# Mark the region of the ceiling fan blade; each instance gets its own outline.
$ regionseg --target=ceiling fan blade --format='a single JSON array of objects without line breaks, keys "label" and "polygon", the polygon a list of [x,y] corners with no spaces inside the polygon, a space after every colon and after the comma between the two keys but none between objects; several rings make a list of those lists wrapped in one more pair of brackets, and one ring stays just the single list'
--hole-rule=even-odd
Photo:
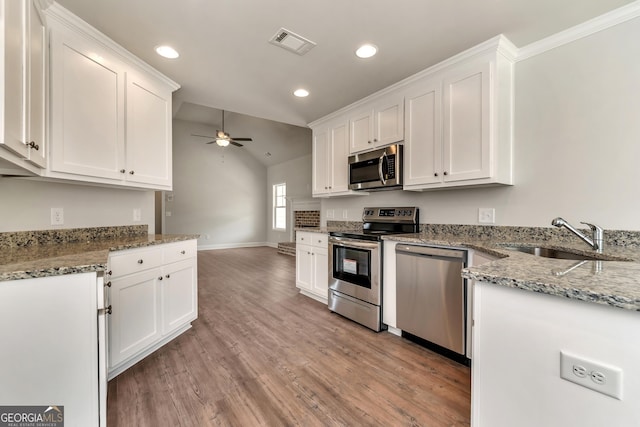
[{"label": "ceiling fan blade", "polygon": [[236,137],[232,138],[233,140],[238,141],[253,141],[252,138],[234,138]]},{"label": "ceiling fan blade", "polygon": [[207,144],[212,144],[217,142],[214,140],[211,141],[206,143]]},{"label": "ceiling fan blade", "polygon": [[241,144],[235,141],[235,140],[231,140],[228,142],[233,145],[239,147],[243,147],[243,144]]},{"label": "ceiling fan blade", "polygon": [[203,135],[195,134],[191,134],[191,136],[200,137],[202,137],[210,139],[215,138],[215,136]]}]

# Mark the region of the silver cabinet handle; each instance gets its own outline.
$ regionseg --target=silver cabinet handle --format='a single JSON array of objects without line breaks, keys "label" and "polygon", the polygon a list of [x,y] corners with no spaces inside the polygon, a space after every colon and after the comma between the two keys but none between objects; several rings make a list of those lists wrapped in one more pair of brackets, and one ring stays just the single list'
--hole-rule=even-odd
[{"label": "silver cabinet handle", "polygon": [[37,150],[35,151],[39,150],[39,145],[37,144],[33,141],[32,141],[27,144],[26,143],[27,147]]},{"label": "silver cabinet handle", "polygon": [[126,170],[125,169],[121,169],[120,172],[120,173],[124,173],[122,174],[126,173]]},{"label": "silver cabinet handle", "polygon": [[106,287],[111,287],[112,285],[111,281],[107,282],[103,285]]},{"label": "silver cabinet handle", "polygon": [[170,275],[168,274],[164,277],[168,279],[170,278]]},{"label": "silver cabinet handle", "polygon": [[112,314],[112,305],[107,306],[109,307],[103,308],[98,310],[99,312],[103,312],[110,315]]},{"label": "silver cabinet handle", "polygon": [[136,262],[139,264],[143,264],[143,259],[140,259]]},{"label": "silver cabinet handle", "polygon": [[184,251],[183,249],[180,253],[183,255],[186,253],[185,249]]},{"label": "silver cabinet handle", "polygon": [[164,277],[160,276],[159,275],[158,280],[162,281],[164,279],[162,278]]},{"label": "silver cabinet handle", "polygon": [[132,170],[128,173],[131,175],[134,175],[135,172]]}]

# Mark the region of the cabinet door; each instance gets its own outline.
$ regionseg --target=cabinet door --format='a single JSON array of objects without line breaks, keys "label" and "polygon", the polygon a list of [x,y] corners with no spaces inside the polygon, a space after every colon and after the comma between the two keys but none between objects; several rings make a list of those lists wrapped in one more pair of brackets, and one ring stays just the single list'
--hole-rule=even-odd
[{"label": "cabinet door", "polygon": [[124,175],[124,66],[105,52],[100,51],[98,46],[61,26],[51,29],[51,70],[51,171],[122,180]]},{"label": "cabinet door", "polygon": [[170,188],[172,179],[171,168],[172,156],[171,149],[172,145],[171,116],[171,91],[154,82],[150,79],[146,79],[135,73],[129,72],[127,76],[126,93],[126,178],[128,182],[163,185]]},{"label": "cabinet door", "polygon": [[309,291],[312,290],[313,273],[312,246],[300,245],[299,242],[296,246],[296,286],[301,289]]},{"label": "cabinet door", "polygon": [[314,277],[313,278],[311,291],[325,299],[328,298],[328,248],[314,248],[312,257]]},{"label": "cabinet door", "polygon": [[374,144],[379,145],[384,145],[402,141],[404,138],[404,108],[403,97],[395,95],[380,104],[375,110],[375,121]]},{"label": "cabinet door", "polygon": [[487,61],[465,64],[444,80],[444,90],[443,99],[444,111],[443,115],[444,127],[444,165],[445,181],[455,181],[487,178],[491,176],[491,167],[490,162],[491,154],[490,137],[491,63]]},{"label": "cabinet door", "polygon": [[405,98],[405,142],[404,185],[408,187],[418,185],[438,183],[442,182],[442,141],[441,118],[441,84],[438,79],[419,83]]},{"label": "cabinet door", "polygon": [[28,161],[33,164],[42,168],[46,168],[46,158],[45,107],[46,98],[45,96],[46,60],[45,27],[41,16],[33,0],[28,2],[28,29],[27,36],[28,46],[27,50],[28,58],[27,99],[26,120],[25,142],[32,143],[29,149]]},{"label": "cabinet door", "polygon": [[[0,282],[0,338],[2,345],[0,356],[0,401],[4,405],[34,405],[54,403],[65,406],[65,424],[69,426],[98,426],[100,410],[99,404],[97,302],[96,273],[83,273]],[[1,423],[5,425],[46,425],[49,423],[15,422]]]},{"label": "cabinet door", "polygon": [[2,123],[0,138],[0,146],[4,147],[24,158],[28,158],[28,149],[24,142],[24,133],[25,125],[24,118],[25,98],[24,94],[25,84],[25,68],[26,64],[25,49],[25,37],[24,26],[26,9],[23,1],[3,1],[0,5],[0,21],[3,25],[4,46],[3,57],[0,63],[3,69],[4,79],[2,83],[3,94],[0,94],[0,99],[4,98],[0,111],[4,113],[0,123]]},{"label": "cabinet door", "polygon": [[158,283],[162,273],[161,269],[157,268],[111,280],[110,297],[110,303],[112,307],[112,312],[108,319],[109,349],[109,368],[111,369],[157,341],[161,336],[161,328],[159,307],[160,301]]},{"label": "cabinet door", "polygon": [[355,115],[350,119],[349,127],[350,125],[350,153],[352,154],[369,149],[373,147],[373,129],[374,131],[373,123],[374,117],[372,109]]},{"label": "cabinet door", "polygon": [[162,313],[162,334],[165,335],[189,323],[197,318],[197,277],[196,258],[167,265],[163,269],[162,279],[159,284],[160,288]]},{"label": "cabinet door", "polygon": [[313,190],[312,192],[314,196],[327,194],[329,191],[329,181],[330,167],[328,162],[330,157],[329,134],[327,128],[324,128],[313,131],[312,162],[312,174]]},{"label": "cabinet door", "polygon": [[349,190],[349,169],[348,165],[349,149],[349,130],[347,121],[331,126],[330,131],[330,163],[331,167],[329,172],[330,178],[330,188],[332,192],[345,192]]}]

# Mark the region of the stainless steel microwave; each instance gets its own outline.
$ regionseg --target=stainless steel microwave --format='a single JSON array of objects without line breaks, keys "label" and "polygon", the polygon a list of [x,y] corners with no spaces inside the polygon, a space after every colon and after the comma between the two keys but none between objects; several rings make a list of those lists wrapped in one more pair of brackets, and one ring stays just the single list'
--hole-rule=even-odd
[{"label": "stainless steel microwave", "polygon": [[375,190],[396,189],[402,186],[402,180],[403,146],[399,144],[396,144],[364,153],[355,154],[349,157],[349,189],[354,190]]}]

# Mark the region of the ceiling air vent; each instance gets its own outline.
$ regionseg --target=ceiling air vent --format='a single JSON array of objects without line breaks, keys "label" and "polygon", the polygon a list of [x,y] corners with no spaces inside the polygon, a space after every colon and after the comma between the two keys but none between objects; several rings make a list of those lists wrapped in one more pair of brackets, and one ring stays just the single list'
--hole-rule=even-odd
[{"label": "ceiling air vent", "polygon": [[304,55],[317,44],[305,38],[286,29],[282,28],[269,40],[270,43],[300,55]]}]

